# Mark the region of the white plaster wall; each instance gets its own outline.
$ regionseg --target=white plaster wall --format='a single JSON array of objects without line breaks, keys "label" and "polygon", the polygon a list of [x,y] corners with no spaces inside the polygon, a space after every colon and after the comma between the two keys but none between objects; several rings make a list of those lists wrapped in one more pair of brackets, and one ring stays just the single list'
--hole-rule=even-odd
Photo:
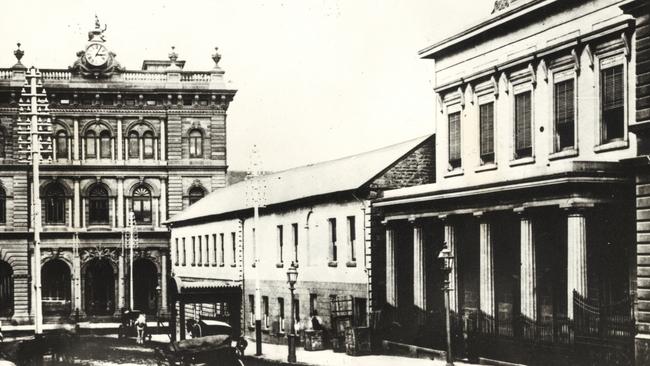
[{"label": "white plaster wall", "polygon": [[[244,228],[245,245],[246,279],[253,280],[258,277],[266,281],[286,281],[286,273],[292,259],[293,251],[291,224],[298,223],[299,240],[298,251],[298,282],[308,282],[367,283],[367,277],[364,270],[364,258],[363,205],[357,201],[344,201],[317,204],[310,206],[297,206],[286,210],[261,214],[257,248],[253,248],[252,232],[253,222],[252,218],[246,220]],[[329,225],[327,220],[331,218],[335,218],[337,223],[338,259],[335,267],[329,265]],[[356,256],[356,266],[349,266],[347,234],[347,216],[355,216],[356,238],[354,245]],[[284,267],[277,268],[277,225],[283,225],[284,235]],[[257,268],[252,267],[255,249],[259,260]]]}]

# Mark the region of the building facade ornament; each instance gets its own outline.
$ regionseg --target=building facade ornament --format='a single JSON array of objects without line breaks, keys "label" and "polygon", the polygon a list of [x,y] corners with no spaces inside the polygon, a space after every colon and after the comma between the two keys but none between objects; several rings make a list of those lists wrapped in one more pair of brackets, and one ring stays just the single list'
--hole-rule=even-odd
[{"label": "building facade ornament", "polygon": [[117,264],[118,254],[117,249],[105,248],[100,245],[94,248],[82,250],[81,255],[81,262],[85,264],[86,263],[94,259],[100,259],[98,260],[106,259],[111,261]]},{"label": "building facade ornament", "polygon": [[494,4],[494,6],[492,12],[493,13],[504,10],[510,6],[510,0],[496,0]]},{"label": "building facade ornament", "polygon": [[114,73],[126,71],[116,60],[116,54],[106,48],[104,32],[106,31],[108,25],[104,25],[104,29],[101,28],[97,15],[95,18],[95,29],[88,32],[88,43],[84,50],[77,51],[77,59],[69,69],[73,73],[78,74],[85,78],[110,78]]}]

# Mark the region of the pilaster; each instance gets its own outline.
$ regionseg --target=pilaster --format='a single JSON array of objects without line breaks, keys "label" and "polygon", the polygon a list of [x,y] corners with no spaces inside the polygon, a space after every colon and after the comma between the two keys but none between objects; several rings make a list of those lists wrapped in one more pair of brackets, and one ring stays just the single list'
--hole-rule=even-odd
[{"label": "pilaster", "polygon": [[413,297],[414,304],[418,309],[426,310],[426,270],[425,261],[426,261],[424,244],[423,241],[423,228],[418,222],[412,221],[413,225],[413,267],[414,279],[413,277],[414,284],[413,291],[414,299]]},{"label": "pilaster", "polygon": [[398,301],[396,287],[395,248],[395,229],[388,227],[386,229],[386,302],[390,305],[397,307]]},{"label": "pilaster", "polygon": [[574,319],[573,304],[573,290],[583,297],[587,297],[587,263],[586,218],[583,209],[569,209],[567,215],[567,247],[568,251],[567,260],[567,314],[569,318]]},{"label": "pilaster", "polygon": [[457,290],[458,288],[457,254],[455,228],[453,222],[445,215],[438,218],[444,223],[444,239],[454,259],[451,264],[451,268],[448,279],[449,281],[449,307],[452,312],[459,312],[458,303],[459,294]]},{"label": "pilaster", "polygon": [[537,282],[535,247],[533,231],[533,222],[528,213],[519,210],[520,218],[520,260],[521,264],[520,271],[520,302],[521,314],[529,320],[536,321],[537,317]]},{"label": "pilaster", "polygon": [[480,295],[479,304],[481,312],[489,317],[495,318],[496,313],[495,304],[494,281],[494,252],[493,241],[491,235],[491,224],[488,218],[482,214],[476,214],[479,219],[479,244],[480,258],[479,262],[480,274]]}]

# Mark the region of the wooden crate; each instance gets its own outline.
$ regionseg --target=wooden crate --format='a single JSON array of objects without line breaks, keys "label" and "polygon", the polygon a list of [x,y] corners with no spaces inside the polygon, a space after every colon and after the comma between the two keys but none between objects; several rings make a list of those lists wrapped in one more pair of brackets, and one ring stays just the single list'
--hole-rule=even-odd
[{"label": "wooden crate", "polygon": [[304,349],[307,351],[316,351],[325,349],[324,344],[323,332],[319,330],[320,331],[305,331],[305,340]]},{"label": "wooden crate", "polygon": [[366,355],[371,353],[371,333],[369,327],[350,327],[346,329],[345,343],[346,349],[346,354],[354,356]]},{"label": "wooden crate", "polygon": [[343,336],[335,336],[331,338],[332,348],[334,352],[342,353],[346,351],[346,346],[345,337]]}]

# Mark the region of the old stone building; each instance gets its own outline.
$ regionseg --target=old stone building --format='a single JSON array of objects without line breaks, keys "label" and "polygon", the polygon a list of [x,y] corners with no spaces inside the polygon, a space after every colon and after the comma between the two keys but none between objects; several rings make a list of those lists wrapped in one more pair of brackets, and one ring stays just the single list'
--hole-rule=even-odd
[{"label": "old stone building", "polygon": [[[156,313],[158,297],[166,297],[169,270],[169,232],[161,223],[208,193],[225,185],[226,169],[226,111],[236,92],[223,81],[224,72],[218,65],[221,55],[213,54],[214,69],[206,71],[188,71],[173,49],[168,60],[144,60],[141,70],[129,70],[121,66],[104,30],[98,20],[86,39],[78,39],[80,51],[71,57],[71,67],[40,70],[51,117],[53,149],[51,159],[42,162],[40,180],[37,184],[42,202],[42,258],[32,258],[33,236],[30,215],[32,180],[30,165],[21,161],[17,122],[26,70],[20,61],[24,51],[17,49],[18,64],[0,71],[0,319],[4,322],[30,322],[34,309],[30,293],[31,268],[37,267],[42,273],[42,298],[45,317],[66,317],[78,311],[82,317],[109,317],[119,314],[121,308],[129,306],[129,277],[133,277],[134,309]],[[125,233],[131,211],[136,223],[137,241],[132,275],[129,270]],[[160,301],[164,313],[166,301]]]},{"label": "old stone building", "polygon": [[[550,0],[496,1],[494,12],[486,19],[420,51],[421,58],[435,62],[436,133],[436,183],[389,191],[371,205],[377,215],[372,232],[384,231],[373,244],[373,309],[380,311],[387,341],[438,349],[446,347],[442,282],[449,280],[453,351],[460,357],[494,359],[527,364],[632,364],[634,360],[636,265],[634,230],[634,185],[624,160],[637,155],[637,139],[632,130],[639,115],[634,113],[635,83],[638,70],[635,20],[611,0],[554,1]],[[449,276],[443,271],[437,257],[445,244],[454,256]],[[639,302],[637,317],[646,319],[645,302]],[[646,284],[640,282],[639,298],[646,299]],[[638,264],[646,264],[643,255]]]}]

